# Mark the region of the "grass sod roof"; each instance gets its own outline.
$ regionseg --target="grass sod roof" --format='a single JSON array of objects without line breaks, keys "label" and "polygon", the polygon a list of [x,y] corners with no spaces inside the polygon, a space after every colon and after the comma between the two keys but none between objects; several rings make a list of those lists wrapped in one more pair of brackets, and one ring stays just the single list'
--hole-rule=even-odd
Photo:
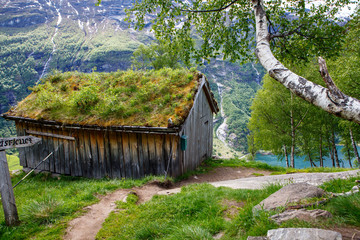
[{"label": "grass sod roof", "polygon": [[33,119],[54,121],[65,124],[95,125],[104,127],[113,126],[135,126],[158,127],[168,127],[168,118],[171,118],[175,126],[183,123],[193,105],[194,98],[200,83],[201,74],[194,70],[180,69],[163,69],[155,71],[120,71],[108,73],[100,73],[96,72],[90,73],[69,72],[63,73],[56,72],[44,79],[42,83],[32,88],[32,93],[5,115]]}]

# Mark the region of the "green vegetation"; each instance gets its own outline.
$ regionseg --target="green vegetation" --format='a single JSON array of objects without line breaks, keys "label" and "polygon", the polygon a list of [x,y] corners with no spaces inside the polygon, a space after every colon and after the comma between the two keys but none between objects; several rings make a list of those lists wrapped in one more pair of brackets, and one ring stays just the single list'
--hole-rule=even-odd
[{"label": "green vegetation", "polygon": [[[243,236],[250,232],[260,232],[261,235],[267,229],[261,229],[257,217],[253,218],[251,208],[273,192],[279,189],[279,186],[272,186],[262,190],[233,190],[226,188],[216,188],[208,184],[195,184],[182,188],[181,193],[171,196],[156,196],[150,201],[141,205],[120,203],[118,207],[123,210],[116,213],[112,213],[106,221],[97,236],[97,239],[187,239],[214,239],[211,237],[220,232],[226,232],[227,239]],[[226,213],[232,206],[224,204],[227,200],[238,203],[245,206],[244,208],[233,206],[239,214],[230,216],[231,222],[225,220]],[[245,225],[247,229],[243,229]]]},{"label": "green vegetation", "polygon": [[[111,214],[98,234],[96,239],[211,239],[220,232],[224,234],[221,239],[245,239],[249,236],[264,236],[268,230],[284,227],[309,227],[330,229],[336,227],[346,226],[348,228],[359,226],[360,207],[359,202],[360,193],[345,197],[339,197],[332,199],[322,207],[332,213],[334,217],[328,220],[307,222],[298,220],[291,220],[278,225],[269,218],[270,212],[261,211],[254,215],[252,209],[257,204],[282,186],[277,185],[271,185],[261,190],[232,190],[228,188],[216,188],[208,184],[196,184],[181,188],[181,193],[170,196],[155,196],[151,201],[137,206],[134,201],[127,203],[118,203],[119,212]],[[343,186],[354,185],[354,178],[338,180]],[[328,191],[336,189],[327,187],[333,183],[326,183],[322,187]],[[342,187],[339,191],[347,191],[349,187]],[[313,202],[319,199],[312,199]]]},{"label": "green vegetation", "polygon": [[23,169],[22,168],[22,166],[20,166],[19,157],[16,155],[5,155],[7,156],[8,166],[10,171],[19,170]]},{"label": "green vegetation", "polygon": [[[21,223],[18,227],[8,227],[5,225],[4,212],[0,203],[0,240],[15,239],[19,240],[24,239],[62,239],[67,223],[84,212],[83,208],[98,201],[97,195],[104,195],[121,188],[129,188],[142,185],[149,181],[157,179],[161,181],[164,177],[149,177],[139,180],[115,180],[105,179],[97,180],[62,176],[57,178],[52,178],[47,174],[42,173],[37,175],[32,174],[23,182],[14,189],[14,193]],[[25,174],[23,173],[12,178],[13,184],[17,183]]]},{"label": "green vegetation", "polygon": [[[252,114],[249,122],[250,136],[248,140],[249,151],[253,152],[258,149],[267,150],[284,157],[286,161],[291,167],[295,167],[293,160],[294,155],[302,156],[314,166],[323,166],[323,156],[329,156],[332,160],[333,167],[340,167],[340,160],[336,148],[336,144],[343,144],[342,150],[350,166],[354,164],[359,166],[360,160],[358,151],[356,146],[360,139],[360,130],[359,125],[348,121],[342,120],[319,109],[295,96],[279,83],[275,81],[268,76],[265,75],[263,87],[257,94],[252,104]],[[354,97],[359,98],[359,57],[360,49],[358,46],[359,39],[357,38],[360,27],[358,22],[359,16],[347,24],[348,30],[346,34],[344,46],[338,57],[328,61],[328,67],[331,75],[341,89],[346,93]],[[306,64],[293,63],[289,62],[288,64],[293,71],[319,85],[324,85],[324,81],[318,73],[318,64],[314,60]]]},{"label": "green vegetation", "polygon": [[[135,195],[129,195],[127,203],[119,202],[117,207],[124,210],[111,213],[98,235],[97,239],[211,239],[216,234],[222,231],[225,235],[222,239],[245,239],[249,235],[263,235],[269,229],[288,226],[293,227],[303,226],[328,227],[344,224],[358,225],[357,215],[359,211],[359,194],[345,198],[341,197],[331,200],[323,207],[334,213],[335,219],[328,222],[307,223],[301,222],[288,222],[278,226],[268,219],[269,213],[261,212],[255,217],[252,212],[252,207],[281,187],[277,185],[271,185],[263,190],[234,190],[226,188],[216,188],[207,184],[194,184],[183,188],[180,194],[169,196],[156,196],[150,201],[144,204],[136,205],[139,198]],[[6,227],[0,203],[0,239],[62,239],[69,221],[84,213],[83,208],[98,201],[96,196],[107,194],[117,189],[138,186],[155,179],[163,181],[163,177],[149,177],[139,180],[111,179],[87,179],[61,176],[56,178],[51,178],[49,174],[41,173],[37,175],[32,174],[14,190],[21,223],[18,227]],[[214,160],[208,159],[206,164],[197,170],[196,174],[204,173],[216,167],[223,166],[237,167],[242,166],[258,169],[275,170],[284,172],[290,169],[269,166],[263,163],[245,161],[237,159],[229,160]],[[355,177],[348,180],[335,180],[322,186],[326,191],[341,192],[350,190],[354,184]],[[13,185],[25,175],[24,173],[12,177]],[[347,211],[346,216],[342,215]]]},{"label": "green vegetation", "polygon": [[170,68],[174,69],[186,66],[190,66],[189,60],[183,58],[184,51],[183,46],[175,42],[170,43],[160,42],[158,43],[153,43],[149,46],[141,45],[133,52],[133,56],[131,57],[132,67],[136,69],[144,70],[149,69],[153,69],[158,70],[162,68]]},{"label": "green vegetation", "polygon": [[183,122],[192,106],[194,96],[199,84],[200,74],[194,70],[178,69],[174,70],[166,69],[147,71],[148,72],[135,71],[100,73],[95,72],[88,74],[73,72],[61,73],[57,72],[45,78],[44,82],[32,88],[33,93],[19,103],[17,107],[9,111],[9,115],[57,121],[64,123],[74,123],[105,126],[120,125],[167,127],[168,119],[172,118],[174,124],[179,125]]}]

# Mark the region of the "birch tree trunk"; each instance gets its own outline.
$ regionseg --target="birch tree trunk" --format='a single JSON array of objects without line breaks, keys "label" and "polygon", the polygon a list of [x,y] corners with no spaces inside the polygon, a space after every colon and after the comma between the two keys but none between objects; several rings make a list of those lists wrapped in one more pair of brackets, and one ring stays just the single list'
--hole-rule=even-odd
[{"label": "birch tree trunk", "polygon": [[339,162],[338,155],[335,142],[335,135],[333,131],[332,132],[332,138],[331,140],[332,144],[332,148],[333,152],[336,165],[336,167],[340,168],[340,164]]},{"label": "birch tree trunk", "polygon": [[319,151],[319,155],[320,167],[323,167],[323,161],[322,146],[322,135],[320,135],[320,140]]},{"label": "birch tree trunk", "polygon": [[252,0],[256,24],[256,48],[255,52],[260,62],[269,74],[273,78],[281,83],[292,92],[296,95],[313,104],[330,113],[343,118],[360,124],[360,101],[344,94],[337,88],[327,71],[325,61],[319,57],[320,71],[322,76],[327,85],[327,89],[318,85],[302,77],[297,75],[284,66],[274,57],[270,48],[270,41],[271,37],[268,31],[267,18],[263,4],[263,0]]},{"label": "birch tree trunk", "polygon": [[295,128],[294,124],[293,113],[292,108],[290,112],[291,120],[291,154],[290,163],[290,167],[295,168],[295,159],[294,161],[295,153]]},{"label": "birch tree trunk", "polygon": [[330,139],[328,139],[328,146],[330,155],[332,162],[332,166],[335,167],[335,161],[332,145]]},{"label": "birch tree trunk", "polygon": [[284,153],[285,155],[286,165],[287,169],[289,166],[288,155],[286,147],[286,145],[283,145]]},{"label": "birch tree trunk", "polygon": [[360,166],[360,159],[356,144],[356,143],[353,136],[352,130],[350,127],[349,131],[352,144],[354,151],[355,156],[359,164],[359,168]]}]

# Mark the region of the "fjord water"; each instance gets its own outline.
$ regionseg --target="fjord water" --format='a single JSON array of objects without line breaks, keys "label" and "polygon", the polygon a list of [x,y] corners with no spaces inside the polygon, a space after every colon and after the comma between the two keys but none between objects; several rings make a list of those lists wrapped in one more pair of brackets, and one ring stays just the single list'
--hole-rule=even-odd
[{"label": "fjord water", "polygon": [[[279,161],[277,155],[267,155],[259,154],[260,153],[256,154],[255,160],[267,163],[267,164],[275,166],[279,166],[286,167],[286,163],[284,158]],[[305,156],[295,156],[295,168],[301,169],[310,167],[310,163],[309,161],[305,161]],[[337,150],[340,163],[340,167],[349,168],[350,168],[349,162],[348,161],[345,157],[341,150],[344,146],[337,146]],[[332,161],[330,157],[326,156],[327,157],[323,157],[324,161],[324,167],[332,167]],[[316,165],[319,166],[319,161],[315,159],[314,160]],[[354,168],[354,162],[353,164],[354,159],[352,159],[352,164]],[[358,151],[360,150],[358,146]],[[289,162],[290,160],[290,155],[289,157]]]}]

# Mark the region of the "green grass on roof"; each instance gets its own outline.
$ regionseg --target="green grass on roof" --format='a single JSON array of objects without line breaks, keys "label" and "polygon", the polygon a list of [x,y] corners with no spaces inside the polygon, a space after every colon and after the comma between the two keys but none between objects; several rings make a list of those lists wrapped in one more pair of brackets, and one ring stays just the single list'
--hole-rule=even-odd
[{"label": "green grass on roof", "polygon": [[180,69],[163,69],[156,71],[120,71],[109,73],[86,73],[70,72],[62,73],[56,72],[44,79],[42,83],[32,88],[32,92],[29,96],[19,103],[17,107],[9,111],[8,115],[43,120],[50,120],[70,124],[96,125],[103,126],[140,126],[167,127],[169,118],[172,118],[175,125],[180,125],[187,116],[193,104],[194,96],[198,87],[200,74],[194,70]]}]

